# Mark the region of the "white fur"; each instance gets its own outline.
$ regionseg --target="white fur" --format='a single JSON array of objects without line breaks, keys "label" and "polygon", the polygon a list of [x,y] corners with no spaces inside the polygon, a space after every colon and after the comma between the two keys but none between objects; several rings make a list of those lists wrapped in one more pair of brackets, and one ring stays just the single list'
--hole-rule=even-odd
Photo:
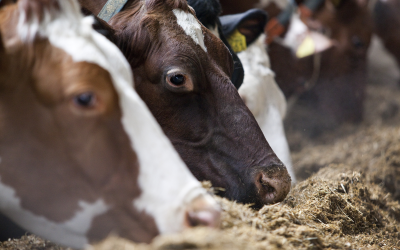
[{"label": "white fur", "polygon": [[283,10],[284,9],[288,6],[289,2],[291,2],[294,0],[260,0],[259,3],[254,6],[263,9],[267,7],[269,5],[273,3],[275,3],[279,8]]},{"label": "white fur", "polygon": [[296,13],[292,15],[289,27],[287,32],[283,40],[283,45],[284,45],[290,48],[294,51],[297,51],[297,49],[307,35],[309,30],[308,29],[306,25],[302,22],[299,16],[300,15]]},{"label": "white fur", "polygon": [[218,38],[220,39],[220,35],[218,29],[218,25],[219,24],[215,23],[214,27],[208,27],[208,28],[211,32],[213,34]]},{"label": "white fur", "polygon": [[283,120],[285,116],[287,103],[285,97],[275,81],[273,72],[271,71],[269,58],[266,52],[264,41],[265,41],[265,35],[262,35],[256,42],[249,46],[247,50],[237,53],[243,65],[245,74],[244,81],[239,90],[239,93],[246,102],[246,104],[255,117],[267,140],[274,151],[279,158],[286,166],[294,183],[295,179],[291,161],[290,153],[283,126]]},{"label": "white fur", "polygon": [[179,9],[174,9],[173,12],[176,16],[178,25],[180,25],[186,34],[187,35],[191,37],[195,43],[199,45],[207,53],[207,49],[204,42],[204,36],[202,32],[201,26],[197,19],[191,14]]},{"label": "white fur", "polygon": [[[193,199],[202,196],[209,196],[190,172],[161,129],[145,104],[134,90],[133,85],[133,79],[129,64],[117,47],[91,28],[93,18],[83,18],[80,13],[79,6],[75,0],[59,0],[62,13],[49,13],[46,22],[38,24],[20,22],[19,31],[25,37],[35,36],[35,32],[44,37],[48,37],[51,44],[67,52],[75,62],[85,61],[96,64],[107,70],[111,75],[115,89],[119,95],[120,104],[123,114],[122,123],[131,141],[132,147],[136,152],[139,160],[140,166],[138,181],[142,192],[140,197],[133,204],[139,209],[145,211],[154,218],[160,233],[175,232],[182,230],[183,226],[185,204],[189,204]],[[185,32],[191,33],[205,50],[204,42],[198,31],[202,29],[193,16],[178,10],[174,10],[179,21],[184,27]],[[209,206],[216,206],[216,201],[210,198]],[[40,28],[36,32],[36,25]],[[191,28],[195,29],[192,34]]]},{"label": "white fur", "polygon": [[90,228],[93,218],[106,212],[107,212],[108,208],[102,199],[100,199],[92,204],[81,201],[79,204],[82,210],[76,212],[74,216],[67,221],[60,223],[56,223],[49,220],[42,216],[36,215],[29,211],[22,208],[20,199],[16,196],[15,192],[12,188],[2,184],[0,179],[0,211],[7,216],[12,219],[17,223],[24,226],[26,230],[33,232],[50,240],[58,243],[76,248],[81,248],[89,243],[86,237],[86,234]]}]

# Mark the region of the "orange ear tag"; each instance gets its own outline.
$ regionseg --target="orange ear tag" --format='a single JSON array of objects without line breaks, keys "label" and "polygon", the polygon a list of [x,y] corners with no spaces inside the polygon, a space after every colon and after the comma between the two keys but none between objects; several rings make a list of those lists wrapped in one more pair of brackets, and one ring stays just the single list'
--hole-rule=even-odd
[{"label": "orange ear tag", "polygon": [[232,48],[235,53],[238,53],[247,49],[246,37],[242,34],[236,29],[227,39]]}]

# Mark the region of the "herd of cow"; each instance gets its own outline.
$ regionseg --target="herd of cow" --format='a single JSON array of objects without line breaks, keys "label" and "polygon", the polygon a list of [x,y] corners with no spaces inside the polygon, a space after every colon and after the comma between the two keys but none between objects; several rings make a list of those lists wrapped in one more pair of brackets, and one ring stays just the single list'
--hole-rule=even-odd
[{"label": "herd of cow", "polygon": [[220,207],[198,181],[210,180],[220,195],[244,203],[251,203],[256,208],[283,201],[295,180],[283,125],[287,107],[286,98],[293,98],[310,109],[312,119],[308,118],[315,127],[330,127],[343,122],[361,121],[366,79],[366,54],[374,28],[400,64],[400,30],[396,30],[400,23],[395,11],[400,9],[400,0],[377,1],[369,4],[369,0],[299,0],[295,2],[279,0],[187,0],[0,0],[0,212],[26,230],[63,245],[78,248],[107,237],[111,233],[139,242],[149,242],[158,234],[175,232],[198,225],[219,227]]}]

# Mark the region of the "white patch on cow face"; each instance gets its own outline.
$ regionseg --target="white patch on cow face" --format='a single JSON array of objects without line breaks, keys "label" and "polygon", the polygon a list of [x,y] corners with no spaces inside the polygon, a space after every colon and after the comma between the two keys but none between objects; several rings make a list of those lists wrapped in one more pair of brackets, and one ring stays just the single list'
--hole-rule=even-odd
[{"label": "white patch on cow face", "polygon": [[281,9],[285,9],[288,5],[289,3],[295,1],[293,0],[260,0],[259,3],[254,6],[254,7],[263,9],[270,5],[270,4],[274,3]]},{"label": "white patch on cow face", "polygon": [[265,41],[265,35],[262,35],[257,41],[249,46],[246,50],[237,54],[242,62],[245,74],[244,81],[239,90],[241,97],[246,100],[246,104],[255,117],[267,140],[273,150],[278,157],[286,166],[293,182],[295,182],[295,178],[292,166],[289,148],[287,142],[283,125],[283,120],[285,116],[287,103],[285,98],[282,92],[278,86],[274,78],[275,74],[271,71],[269,58],[266,52],[264,41]]},{"label": "white patch on cow face", "polygon": [[220,39],[220,35],[218,29],[218,24],[215,24],[214,27],[208,27],[208,28],[211,32],[213,34]]},{"label": "white patch on cow face", "polygon": [[0,211],[27,230],[54,242],[66,246],[70,246],[76,248],[82,248],[89,244],[86,234],[90,228],[94,218],[102,214],[107,212],[109,208],[106,205],[101,199],[92,204],[81,201],[79,204],[80,208],[70,220],[60,223],[53,222],[42,216],[36,215],[29,211],[22,208],[20,199],[16,196],[15,192],[12,188],[2,184],[0,178]]},{"label": "white patch on cow face", "polygon": [[[79,5],[73,0],[59,0],[60,10],[73,11],[73,14],[63,13],[52,16],[56,19],[51,22],[46,18],[47,22],[40,24],[39,34],[43,37],[47,37],[52,45],[63,50],[71,56],[75,62],[87,62],[97,64],[110,73],[115,89],[119,96],[120,105],[122,112],[122,124],[131,141],[131,145],[138,157],[140,167],[139,172],[138,182],[142,192],[140,197],[132,202],[137,209],[145,212],[154,218],[160,233],[178,232],[184,228],[185,206],[199,196],[209,196],[190,172],[158,124],[145,104],[134,90],[132,73],[129,65],[122,53],[118,48],[103,36],[94,31],[91,26],[94,20],[90,17],[83,18],[80,12]],[[205,50],[204,41],[201,31],[201,27],[193,15],[177,10],[177,19],[194,40]],[[214,202],[208,202],[210,206],[217,208],[214,199],[210,198]],[[76,17],[71,20],[72,15]],[[27,25],[22,22],[22,26]]]},{"label": "white patch on cow face", "polygon": [[59,9],[54,7],[52,7],[43,13],[43,21],[39,21],[39,17],[34,15],[36,13],[30,13],[29,19],[25,12],[23,7],[19,4],[19,9],[20,13],[18,26],[17,30],[21,40],[24,42],[28,42],[34,40],[37,36],[42,37],[48,37],[48,35],[56,35],[55,27],[63,26],[65,30],[56,32],[59,34],[64,34],[64,38],[66,33],[70,34],[74,34],[77,30],[81,30],[85,29],[86,25],[80,28],[76,27],[82,22],[82,13],[75,11],[80,8],[76,0],[68,0],[62,1],[58,0]]},{"label": "white patch on cow face", "polygon": [[179,9],[174,9],[173,12],[176,16],[178,25],[180,25],[186,34],[187,35],[191,37],[195,43],[199,45],[206,53],[207,49],[204,42],[204,37],[201,26],[197,19],[191,14]]},{"label": "white patch on cow face", "polygon": [[299,14],[293,14],[290,23],[288,30],[282,42],[285,46],[290,48],[293,51],[297,51],[297,49],[308,34],[309,31],[307,26],[302,22],[299,16]]}]

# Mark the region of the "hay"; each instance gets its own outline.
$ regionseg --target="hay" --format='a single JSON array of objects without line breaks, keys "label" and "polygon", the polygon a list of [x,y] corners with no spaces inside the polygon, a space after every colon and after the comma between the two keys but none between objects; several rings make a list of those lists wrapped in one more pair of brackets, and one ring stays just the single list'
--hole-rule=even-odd
[{"label": "hay", "polygon": [[395,201],[390,193],[386,193],[381,186],[368,181],[365,174],[353,171],[350,167],[343,165],[335,165],[323,169],[309,179],[298,184],[290,193],[283,203],[264,207],[258,211],[252,210],[249,206],[236,203],[217,197],[223,209],[221,230],[211,230],[204,228],[191,229],[181,234],[159,237],[149,246],[131,244],[112,238],[92,248],[92,250],[131,249],[202,249],[206,250],[229,249],[397,249],[400,245],[400,204]]},{"label": "hay", "polygon": [[43,240],[36,236],[32,235],[26,235],[19,239],[8,239],[10,240],[4,242],[0,242],[0,249],[3,250],[71,250],[73,249],[67,248],[63,248],[55,244],[48,241]]},{"label": "hay", "polygon": [[[89,248],[89,250],[163,250],[200,249],[205,250],[276,249],[400,249],[400,206],[391,193],[386,192],[384,186],[375,183],[369,173],[359,172],[346,165],[332,165],[322,169],[316,174],[295,186],[291,191],[285,201],[279,204],[266,206],[259,210],[253,210],[247,205],[239,204],[220,197],[216,197],[223,210],[221,230],[214,230],[203,228],[191,229],[179,234],[167,235],[157,237],[151,245],[133,243],[123,239],[112,237],[97,245]],[[61,250],[62,248],[33,236],[26,236],[21,239],[0,243],[0,249],[53,250]]]}]

